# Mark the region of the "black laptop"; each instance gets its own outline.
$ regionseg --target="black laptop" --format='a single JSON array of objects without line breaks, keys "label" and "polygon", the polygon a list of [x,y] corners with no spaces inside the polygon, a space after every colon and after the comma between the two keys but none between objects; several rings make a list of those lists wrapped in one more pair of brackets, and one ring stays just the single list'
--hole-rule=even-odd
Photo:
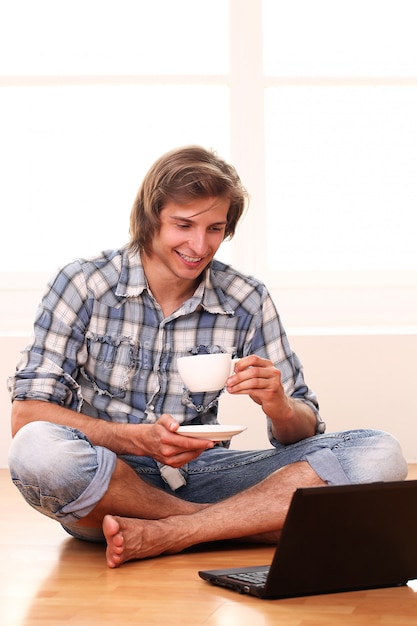
[{"label": "black laptop", "polygon": [[271,565],[254,567],[199,571],[200,577],[214,584],[259,597],[273,599],[404,585],[410,580],[417,578],[417,480],[305,488],[296,489]]}]

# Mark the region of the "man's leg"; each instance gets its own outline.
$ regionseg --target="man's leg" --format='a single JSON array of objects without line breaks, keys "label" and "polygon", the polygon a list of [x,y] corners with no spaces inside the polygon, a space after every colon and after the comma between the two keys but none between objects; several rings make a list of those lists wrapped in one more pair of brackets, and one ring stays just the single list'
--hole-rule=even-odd
[{"label": "man's leg", "polygon": [[22,428],[14,438],[9,455],[9,466],[12,479],[28,503],[38,511],[60,522],[69,533],[88,540],[103,541],[102,526],[103,516],[108,513],[131,517],[155,518],[192,513],[201,508],[203,504],[194,504],[162,490],[163,482],[155,464],[143,467],[145,474],[152,471],[160,488],[152,486],[128,465],[107,449],[93,446],[83,434],[75,430],[47,422],[33,422]]},{"label": "man's leg", "polygon": [[[222,466],[221,451],[209,450],[190,465],[188,499],[199,502],[198,495],[202,493],[212,505],[188,514],[173,515],[160,520],[150,521],[119,517],[105,516],[103,524],[103,531],[108,544],[107,561],[110,567],[116,567],[127,560],[154,556],[164,553],[177,552],[198,543],[217,540],[243,538],[269,541],[278,539],[295,488],[340,483],[403,480],[407,474],[407,465],[397,440],[388,434],[380,431],[356,430],[317,436],[290,446],[284,446],[271,450],[256,452],[225,451]],[[204,456],[209,462],[204,466]]]},{"label": "man's leg", "polygon": [[285,519],[293,493],[299,487],[326,485],[311,468],[307,462],[298,462],[285,467],[275,472],[261,482],[236,495],[188,514],[173,515],[159,520],[145,520],[107,515],[103,522],[103,530],[107,543],[106,559],[109,567],[116,567],[129,560],[156,556],[165,553],[176,553],[199,543],[221,540],[243,538],[253,539],[254,535],[260,540],[272,541],[277,539]]},{"label": "man's leg", "polygon": [[140,478],[130,466],[122,460],[118,459],[107,490],[103,497],[89,514],[77,522],[78,527],[92,527],[101,528],[104,516],[110,514],[128,517],[140,517],[144,519],[156,519],[165,518],[171,515],[192,514],[208,505],[192,503],[165,492],[149,484]]},{"label": "man's leg", "polygon": [[[108,563],[113,568],[126,560],[181,550],[197,543],[221,539],[260,537],[266,540],[281,530],[294,489],[301,486],[381,480],[400,480],[406,477],[407,467],[397,441],[385,433],[374,431],[355,431],[317,436],[289,446],[280,446],[262,451],[238,451],[215,448],[206,452],[189,464],[186,486],[180,488],[175,496],[168,492],[155,463],[145,457],[123,458],[132,466],[133,471],[107,449],[94,446],[78,431],[42,422],[35,422],[24,427],[13,440],[9,461],[12,478],[24,497],[34,508],[58,521],[71,533],[90,540],[102,540],[104,531],[108,544]],[[133,518],[150,519],[147,524]]]}]

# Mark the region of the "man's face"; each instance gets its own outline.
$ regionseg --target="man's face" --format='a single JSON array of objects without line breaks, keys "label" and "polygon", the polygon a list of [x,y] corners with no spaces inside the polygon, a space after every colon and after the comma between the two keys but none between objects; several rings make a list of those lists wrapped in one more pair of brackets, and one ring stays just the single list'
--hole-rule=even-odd
[{"label": "man's face", "polygon": [[228,211],[231,204],[228,198],[201,198],[182,205],[172,201],[166,203],[160,214],[160,228],[153,239],[150,252],[147,256],[152,270],[164,278],[181,279],[194,282],[212,260],[224,238]]}]

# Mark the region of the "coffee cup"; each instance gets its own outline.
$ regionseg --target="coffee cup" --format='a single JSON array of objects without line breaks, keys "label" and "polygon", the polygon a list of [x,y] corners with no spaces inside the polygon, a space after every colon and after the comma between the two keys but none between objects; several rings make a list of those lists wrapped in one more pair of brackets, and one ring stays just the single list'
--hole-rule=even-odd
[{"label": "coffee cup", "polygon": [[232,370],[232,363],[231,354],[227,353],[217,353],[215,354],[205,354],[193,355],[177,358],[177,364],[179,373],[184,384],[191,392],[202,392],[222,390]]}]

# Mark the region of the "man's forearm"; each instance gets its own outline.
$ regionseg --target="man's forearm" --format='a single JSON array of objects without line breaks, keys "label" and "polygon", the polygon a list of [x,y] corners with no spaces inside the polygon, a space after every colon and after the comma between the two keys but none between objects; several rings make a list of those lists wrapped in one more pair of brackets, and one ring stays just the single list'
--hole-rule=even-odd
[{"label": "man's forearm", "polygon": [[313,410],[304,402],[300,400],[288,397],[288,410],[285,415],[277,418],[271,418],[272,426],[272,433],[276,440],[283,444],[291,444],[312,436],[316,433],[317,419]]},{"label": "man's forearm", "polygon": [[[14,400],[12,408],[12,437],[26,424],[35,421],[46,421],[78,429],[89,438],[93,444],[109,448],[117,454],[139,453],[138,448],[138,424],[121,424],[94,418],[50,402],[35,400]],[[140,425],[144,429],[149,425]],[[133,448],[133,439],[135,443]]]}]

